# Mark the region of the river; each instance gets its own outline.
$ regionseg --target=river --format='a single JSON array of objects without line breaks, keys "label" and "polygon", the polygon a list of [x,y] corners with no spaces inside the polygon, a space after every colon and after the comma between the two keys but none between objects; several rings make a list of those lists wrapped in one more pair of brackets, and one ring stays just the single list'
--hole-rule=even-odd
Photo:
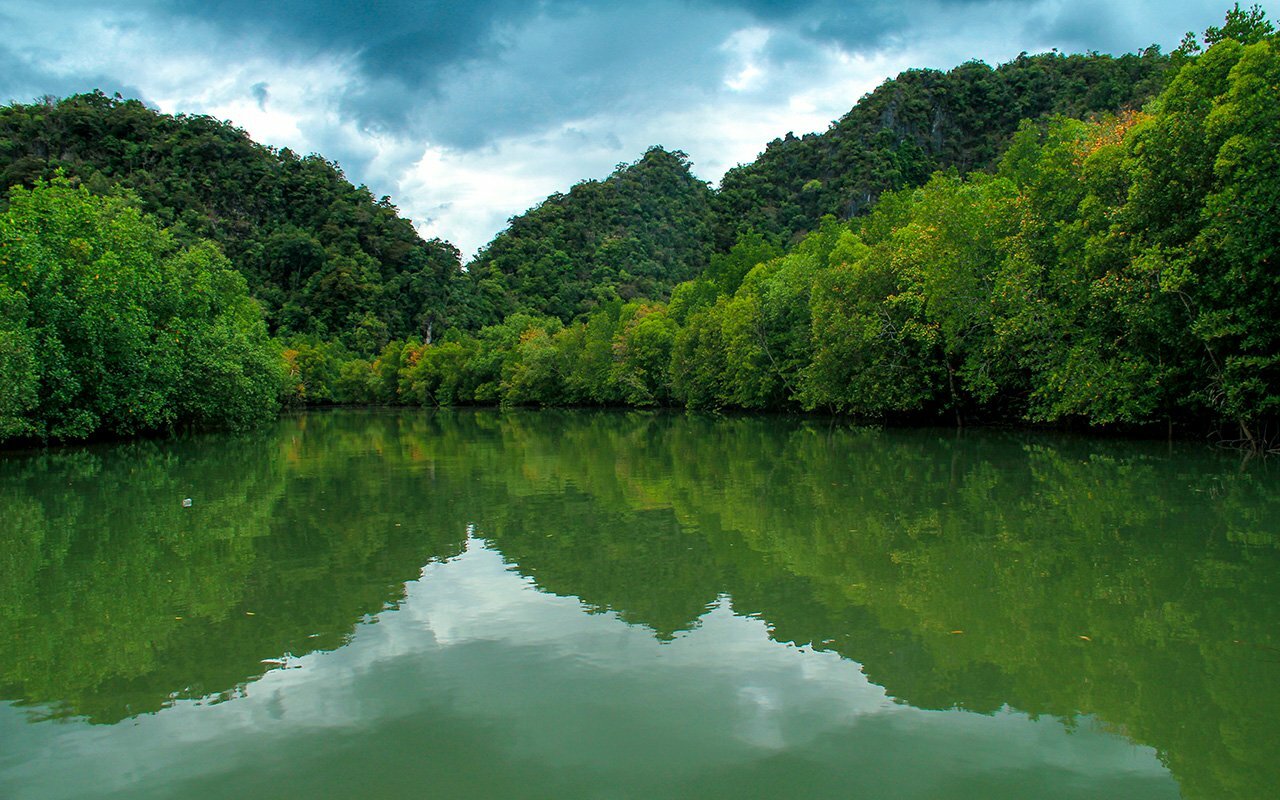
[{"label": "river", "polygon": [[1280,468],[1201,446],[1004,431],[888,430],[788,417],[710,417],[656,412],[338,411],[288,416],[266,430],[0,456],[0,796],[7,798],[252,798],[256,797],[733,798],[1271,798],[1280,774]]}]

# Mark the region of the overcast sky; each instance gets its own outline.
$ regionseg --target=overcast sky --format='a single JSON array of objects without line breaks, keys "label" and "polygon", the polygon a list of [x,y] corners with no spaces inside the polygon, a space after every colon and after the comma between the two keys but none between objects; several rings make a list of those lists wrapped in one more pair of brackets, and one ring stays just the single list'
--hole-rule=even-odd
[{"label": "overcast sky", "polygon": [[101,90],[138,98],[167,113],[206,114],[229,120],[263,143],[321,154],[340,163],[349,178],[393,199],[424,235],[449,239],[469,255],[492,238],[512,216],[585,178],[600,178],[654,144],[688,152],[700,178],[714,182],[733,165],[751,160],[773,137],[823,130],[877,84],[909,66],[948,68],[967,60],[1008,61],[1021,51],[1130,52],[1156,43],[1168,52],[1186,32],[1220,22],[1228,4],[1221,0],[820,0],[783,3],[770,0],[634,0],[624,3],[506,0],[454,1],[218,0],[0,1],[0,101]]}]

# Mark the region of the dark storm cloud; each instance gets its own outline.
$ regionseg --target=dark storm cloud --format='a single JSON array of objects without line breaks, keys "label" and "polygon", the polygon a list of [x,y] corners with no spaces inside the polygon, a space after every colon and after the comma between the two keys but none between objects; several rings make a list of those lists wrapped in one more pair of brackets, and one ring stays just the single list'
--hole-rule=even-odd
[{"label": "dark storm cloud", "polygon": [[[1122,6],[1106,0],[1079,0],[1071,3],[1037,9],[1027,18],[1026,31],[1054,42],[1063,51],[1094,50],[1104,52],[1113,52],[1129,50],[1153,43],[1149,25],[1150,17],[1141,13],[1135,14],[1133,8]],[[1213,17],[1205,17],[1202,27],[1213,21]]]},{"label": "dark storm cloud", "polygon": [[[648,113],[680,103],[699,103],[721,91],[733,56],[722,48],[733,31],[754,26],[770,30],[768,42],[756,58],[767,74],[821,62],[824,47],[860,54],[902,43],[956,15],[987,16],[995,22],[1021,16],[1026,36],[1037,41],[1062,41],[1096,50],[1139,46],[1121,29],[1126,15],[1111,3],[996,0],[800,0],[714,0],[708,4],[678,0],[643,0],[614,4],[566,0],[377,0],[356,4],[340,0],[204,0],[123,0],[98,13],[116,27],[159,26],[178,20],[211,32],[217,41],[193,41],[192,46],[241,55],[257,54],[299,64],[316,59],[335,59],[354,68],[354,75],[333,99],[343,119],[372,134],[410,137],[464,150],[483,148],[506,136],[537,134],[595,113]],[[787,89],[778,85],[771,97],[767,80],[753,87],[761,102],[784,101]],[[260,109],[267,104],[265,81],[253,93]],[[92,13],[93,4],[81,4],[82,13]],[[0,88],[16,82],[0,79]]]},{"label": "dark storm cloud", "polygon": [[480,148],[503,136],[540,130],[604,110],[678,102],[718,81],[726,56],[717,49],[727,31],[724,11],[693,11],[686,3],[658,0],[609,7],[564,1],[530,3],[517,0],[412,3],[394,0],[357,6],[335,2],[285,2],[263,6],[244,0],[216,0],[198,5],[170,4],[171,13],[208,24],[239,46],[280,51],[293,58],[338,57],[354,62],[358,74],[338,100],[340,112],[368,132],[419,136],[453,148]]},{"label": "dark storm cloud", "polygon": [[[722,19],[699,16],[674,25],[669,14],[654,12],[665,4],[649,4],[611,10],[609,14],[580,12],[540,18],[531,22],[489,60],[448,71],[447,80],[423,105],[423,124],[442,145],[463,148],[513,134],[527,134],[598,114],[639,115],[696,102],[721,80],[729,55],[718,48],[726,34]],[[434,122],[447,116],[451,123],[446,127]]]},{"label": "dark storm cloud", "polygon": [[[755,25],[772,32],[761,58],[774,67],[802,66],[820,59],[819,46],[862,54],[946,28],[947,19],[989,18],[994,36],[1014,25],[1031,43],[1052,42],[1066,49],[1124,50],[1143,46],[1140,34],[1166,6],[1151,0],[1127,4],[1089,0],[861,0],[715,0],[699,3],[682,0],[643,0],[614,4],[567,0],[372,0],[357,4],[341,0],[204,0],[120,0],[110,6],[73,0],[61,4],[62,11],[118,29],[158,28],[180,20],[211,28],[216,41],[192,40],[192,47],[238,55],[256,54],[296,63],[329,57],[354,66],[355,74],[336,101],[342,114],[366,131],[427,137],[452,147],[479,147],[518,131],[543,129],[600,109],[627,108],[642,111],[721,90],[727,58],[720,45],[735,30]],[[9,54],[11,70],[0,78],[0,90],[17,91],[45,80],[49,91],[86,87],[85,75],[61,78],[42,71],[29,53],[21,59]],[[122,80],[94,75],[102,89],[123,89]],[[267,100],[254,89],[260,108]]]},{"label": "dark storm cloud", "polygon": [[413,127],[416,119],[415,106],[440,95],[446,69],[494,59],[503,48],[500,32],[574,4],[508,0],[448,1],[378,0],[357,4],[335,0],[285,0],[268,4],[252,0],[213,0],[199,3],[168,2],[166,11],[174,16],[211,24],[231,39],[287,54],[286,59],[331,55],[354,59],[359,78],[340,101],[344,111],[374,133]]},{"label": "dark storm cloud", "polygon": [[[370,133],[416,136],[459,149],[481,148],[507,135],[541,131],[588,114],[628,108],[639,112],[678,102],[693,102],[722,88],[727,57],[720,47],[734,29],[757,25],[773,33],[761,57],[773,66],[799,66],[821,57],[814,45],[839,48],[847,52],[870,52],[950,14],[1031,13],[1054,2],[1017,3],[1012,0],[802,0],[722,0],[701,4],[671,0],[640,0],[622,5],[552,0],[479,0],[472,2],[381,0],[355,5],[337,0],[288,0],[265,4],[250,0],[215,0],[194,4],[166,0],[166,13],[213,25],[227,40],[300,58],[330,55],[351,60],[358,74],[337,100],[342,115]],[[1031,15],[1043,29],[1030,35],[1076,37],[1076,28],[1109,12],[1100,4],[1086,13]]]},{"label": "dark storm cloud", "polygon": [[[746,12],[763,24],[786,29],[813,40],[834,44],[854,51],[878,46],[891,36],[900,35],[921,21],[921,16],[980,6],[1010,5],[1013,1],[987,0],[873,0],[869,2],[851,2],[847,0],[805,0],[801,2],[786,2],[782,0],[716,0],[716,5]],[[1037,3],[1020,3],[1023,8]]]},{"label": "dark storm cloud", "polygon": [[446,0],[373,0],[359,4],[341,0],[286,0],[264,3],[259,0],[214,0],[196,3],[175,1],[166,4],[171,15],[207,21],[238,35],[268,39],[287,51],[308,48],[315,52],[342,50],[361,52],[362,63],[373,74],[390,72],[411,80],[424,80],[444,65],[474,56],[483,51],[497,24],[516,24],[536,13],[544,4],[509,0],[473,0],[469,3]]}]

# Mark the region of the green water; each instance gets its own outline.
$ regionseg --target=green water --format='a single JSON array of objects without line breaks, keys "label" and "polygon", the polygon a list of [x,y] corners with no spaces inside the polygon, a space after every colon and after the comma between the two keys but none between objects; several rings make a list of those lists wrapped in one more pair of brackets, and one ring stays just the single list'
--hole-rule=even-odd
[{"label": "green water", "polygon": [[784,418],[723,419],[622,413],[335,412],[288,418],[264,433],[0,457],[0,798],[496,797],[563,798],[1272,798],[1280,780],[1280,479],[1276,467],[1197,447],[990,432],[884,431]]}]

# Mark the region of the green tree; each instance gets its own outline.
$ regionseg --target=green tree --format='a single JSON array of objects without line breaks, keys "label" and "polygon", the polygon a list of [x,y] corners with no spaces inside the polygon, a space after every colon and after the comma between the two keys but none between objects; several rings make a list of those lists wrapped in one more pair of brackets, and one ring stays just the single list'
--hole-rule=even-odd
[{"label": "green tree", "polygon": [[99,432],[121,435],[170,429],[184,424],[249,426],[274,414],[283,379],[279,352],[267,337],[259,308],[247,295],[245,283],[210,242],[183,247],[123,197],[96,197],[60,178],[51,183],[38,181],[33,189],[14,188],[0,223],[0,356],[13,371],[0,400],[0,435],[77,440]]}]

